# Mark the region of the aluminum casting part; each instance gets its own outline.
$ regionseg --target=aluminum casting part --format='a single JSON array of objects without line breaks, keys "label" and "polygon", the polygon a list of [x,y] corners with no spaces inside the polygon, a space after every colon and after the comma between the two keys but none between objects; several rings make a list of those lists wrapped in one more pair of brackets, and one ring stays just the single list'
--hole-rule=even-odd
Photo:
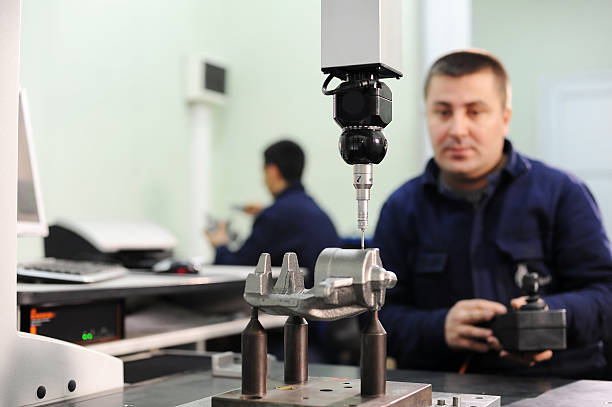
[{"label": "aluminum casting part", "polygon": [[270,255],[266,253],[262,253],[259,259],[254,273],[250,273],[247,277],[245,285],[245,294],[247,293],[263,295],[267,295],[271,290],[272,284],[273,282],[271,270],[271,259]]},{"label": "aluminum casting part", "polygon": [[273,289],[271,284],[270,254],[262,254],[255,272],[248,275],[245,287],[244,298],[250,305],[260,308],[268,314],[300,316],[311,320],[330,321],[357,315],[367,310],[379,310],[384,304],[386,289],[395,286],[397,279],[395,274],[383,268],[378,249],[350,249],[328,248],[322,251],[316,262],[314,277],[315,285],[309,289],[303,288],[303,274],[300,270],[295,253],[285,253],[280,275]]},{"label": "aluminum casting part", "polygon": [[357,206],[357,220],[358,228],[363,231],[367,228],[368,222],[368,202],[370,198],[370,190],[373,184],[373,164],[353,164],[353,184],[356,192]]},{"label": "aluminum casting part", "polygon": [[241,338],[242,368],[242,382],[241,393],[246,397],[261,397],[265,395],[267,391],[267,335],[263,327],[258,320],[258,310],[254,307],[251,313],[251,319],[242,333]]},{"label": "aluminum casting part", "polygon": [[272,293],[282,295],[300,293],[304,290],[304,273],[300,270],[296,253],[285,253],[283,260],[283,264],[277,282],[272,289]]}]

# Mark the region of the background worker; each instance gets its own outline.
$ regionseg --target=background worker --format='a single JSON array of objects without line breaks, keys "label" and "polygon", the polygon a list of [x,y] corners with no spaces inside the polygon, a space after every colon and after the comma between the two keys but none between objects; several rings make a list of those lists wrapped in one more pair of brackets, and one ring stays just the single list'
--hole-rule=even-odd
[{"label": "background worker", "polygon": [[296,252],[301,267],[310,270],[305,281],[307,287],[312,287],[315,262],[320,252],[327,247],[340,247],[340,241],[334,226],[329,217],[306,192],[301,180],[305,162],[305,154],[298,144],[288,140],[283,140],[270,145],[264,152],[264,180],[267,188],[274,199],[273,204],[263,210],[256,205],[245,206],[245,211],[254,215],[255,219],[250,235],[239,250],[232,252],[226,246],[229,241],[226,223],[220,223],[214,230],[205,232],[209,241],[216,249],[214,264],[256,265],[261,253],[270,253],[273,266],[281,266],[283,257],[286,252]]}]

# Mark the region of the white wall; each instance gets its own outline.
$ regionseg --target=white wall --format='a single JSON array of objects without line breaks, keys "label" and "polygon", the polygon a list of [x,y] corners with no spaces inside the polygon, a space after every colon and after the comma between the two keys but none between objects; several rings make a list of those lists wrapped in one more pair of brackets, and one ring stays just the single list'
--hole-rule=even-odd
[{"label": "white wall", "polygon": [[541,82],[554,75],[612,70],[612,55],[610,41],[612,34],[610,19],[612,15],[612,2],[608,0],[590,0],[586,1],[568,0],[518,0],[510,1],[472,0],[473,42],[475,46],[490,50],[500,58],[508,70],[513,86],[513,117],[510,130],[511,139],[524,151],[530,154],[537,154],[536,140],[538,128],[538,101]]},{"label": "white wall", "polygon": [[[305,181],[309,190],[333,218],[342,234],[356,234],[355,204],[350,167],[343,163],[336,149],[340,129],[332,120],[332,98],[323,96],[320,90],[324,77],[320,71],[320,3],[277,0],[250,2],[235,0],[217,1],[107,0],[23,0],[22,85],[28,89],[47,217],[122,218],[154,220],[174,232],[180,240],[179,254],[186,254],[190,223],[188,195],[189,181],[189,110],[183,99],[182,59],[189,53],[200,52],[221,58],[229,63],[228,83],[229,101],[225,108],[213,111],[212,176],[211,202],[214,215],[228,217],[230,205],[255,199],[268,200],[261,174],[263,148],[281,135],[290,135],[305,147],[308,157]],[[389,82],[394,94],[394,119],[386,132],[390,147],[387,158],[376,169],[371,204],[371,233],[375,224],[380,206],[391,190],[420,169],[419,149],[414,146],[418,131],[420,90],[418,1],[403,2],[404,42],[404,79]],[[20,259],[42,255],[40,239],[19,241]]]},{"label": "white wall", "polygon": [[612,102],[612,26],[609,21],[612,14],[612,2],[608,0],[575,1],[569,0],[516,0],[512,2],[473,0],[473,40],[475,45],[490,50],[501,58],[509,73],[513,86],[513,117],[510,128],[510,137],[521,151],[577,175],[589,186],[599,205],[609,236],[612,231],[612,199],[611,186],[612,162],[609,157],[612,146],[612,122],[610,118]]},{"label": "white wall", "polygon": [[207,15],[196,6],[197,2],[105,1],[27,1],[23,1],[22,47],[22,85],[29,90],[32,123],[37,147],[42,187],[49,220],[61,215],[91,218],[129,218],[154,220],[174,231],[181,238],[186,238],[187,189],[188,147],[187,112],[182,98],[181,55],[201,45],[197,39],[207,26]]}]

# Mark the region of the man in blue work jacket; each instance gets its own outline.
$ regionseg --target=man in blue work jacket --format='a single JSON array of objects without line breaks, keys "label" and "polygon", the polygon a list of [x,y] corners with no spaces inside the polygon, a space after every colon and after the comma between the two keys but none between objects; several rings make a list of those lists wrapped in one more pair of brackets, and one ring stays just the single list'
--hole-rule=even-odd
[{"label": "man in blue work jacket", "polygon": [[[388,332],[389,353],[403,368],[600,378],[607,366],[602,342],[612,333],[612,259],[609,243],[593,196],[582,182],[571,175],[519,154],[506,138],[511,116],[509,80],[502,64],[490,54],[479,51],[460,51],[443,56],[432,65],[424,86],[429,134],[434,153],[423,174],[407,182],[391,195],[381,211],[374,239],[385,267],[397,273],[399,285],[389,292],[387,303],[381,313],[381,319]],[[502,350],[492,331],[479,325],[507,311],[507,306],[518,307],[525,302],[522,292],[514,281],[519,263],[552,282],[539,290],[549,309],[567,309],[567,350],[532,354],[511,354]]]},{"label": "man in blue work jacket", "polygon": [[305,162],[305,156],[300,146],[288,139],[270,145],[264,152],[264,177],[266,186],[274,198],[274,204],[262,210],[256,206],[247,206],[246,211],[256,216],[251,234],[238,251],[232,252],[226,246],[229,241],[225,223],[216,229],[207,233],[208,239],[216,249],[215,264],[256,265],[261,253],[270,253],[272,266],[281,266],[284,254],[289,251],[297,254],[300,266],[310,270],[304,282],[308,288],[312,286],[314,269],[317,257],[324,248],[340,246],[339,237],[329,217],[305,191],[301,178]]}]

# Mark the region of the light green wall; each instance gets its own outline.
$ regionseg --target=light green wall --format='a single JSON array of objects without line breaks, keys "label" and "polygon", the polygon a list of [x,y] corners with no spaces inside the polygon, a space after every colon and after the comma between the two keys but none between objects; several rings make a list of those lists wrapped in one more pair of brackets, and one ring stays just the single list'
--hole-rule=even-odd
[{"label": "light green wall", "polygon": [[[186,238],[187,202],[185,198],[188,145],[188,132],[185,107],[182,98],[181,55],[200,46],[199,37],[204,36],[213,20],[209,14],[203,13],[197,2],[113,1],[54,1],[24,0],[23,4],[21,84],[28,90],[47,217],[52,220],[56,217],[151,219],[171,229],[181,238]],[[219,47],[211,42],[210,47],[217,51]]]},{"label": "light green wall", "polygon": [[612,70],[612,25],[610,21],[612,14],[612,0],[588,0],[584,1],[570,0],[516,0],[512,1],[490,0],[473,0],[473,44],[478,47],[490,50],[503,61],[511,78],[513,89],[513,118],[510,131],[511,139],[524,151],[530,154],[537,154],[535,141],[537,129],[538,102],[537,98],[540,81],[544,76],[592,71]]},{"label": "light green wall", "polygon": [[[235,7],[239,11],[223,26],[226,33],[224,57],[230,62],[231,76],[230,104],[219,115],[220,131],[214,142],[214,208],[221,212],[231,204],[243,202],[253,198],[266,199],[266,193],[262,187],[262,153],[265,146],[282,135],[288,134],[301,143],[308,155],[305,182],[312,195],[331,215],[342,235],[356,234],[356,207],[351,168],[341,160],[337,147],[340,129],[332,119],[332,97],[322,95],[321,88],[324,77],[320,71],[320,1],[281,1],[256,2],[267,7]],[[417,1],[404,2],[403,80],[389,80],[394,96],[394,119],[386,131],[390,147],[386,158],[381,165],[375,168],[371,207],[372,233],[382,202],[394,187],[416,170],[415,161],[418,151],[413,145],[413,139],[417,133],[418,98],[417,83],[419,60],[418,54],[419,34]]]},{"label": "light green wall", "polygon": [[[261,177],[261,151],[281,135],[290,135],[305,147],[308,157],[305,181],[310,192],[330,214],[342,234],[355,234],[355,205],[350,167],[343,163],[336,149],[340,129],[332,120],[332,99],[319,92],[324,78],[320,71],[320,1],[274,0],[249,1],[156,0],[23,0],[21,83],[28,91],[46,212],[50,221],[57,217],[149,219],[166,227],[179,237],[179,255],[186,252],[189,220],[189,110],[183,98],[183,57],[193,51],[221,58],[229,64],[228,103],[224,108],[215,108],[212,147],[213,174],[211,197],[213,214],[227,217],[229,205],[267,197]],[[404,37],[403,52],[405,79],[389,82],[394,94],[394,121],[386,130],[390,147],[387,159],[376,169],[371,205],[372,233],[381,203],[395,187],[420,169],[419,148],[419,52],[420,35],[418,1],[405,1],[403,11]],[[20,239],[18,256],[23,259],[42,255],[40,239]]]}]

